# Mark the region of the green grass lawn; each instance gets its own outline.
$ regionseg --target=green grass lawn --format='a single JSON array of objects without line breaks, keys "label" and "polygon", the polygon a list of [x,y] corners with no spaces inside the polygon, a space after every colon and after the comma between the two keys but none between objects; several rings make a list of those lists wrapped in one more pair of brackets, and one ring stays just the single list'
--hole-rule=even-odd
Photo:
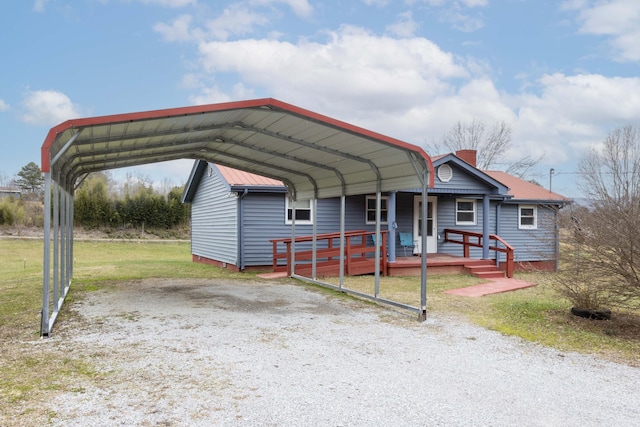
[{"label": "green grass lawn", "polygon": [[[39,333],[42,287],[43,243],[39,240],[0,240],[0,403],[0,425],[8,425],[12,416],[29,416],[41,420],[46,417],[39,404],[59,392],[73,390],[78,379],[93,379],[105,374],[95,372],[90,359],[65,353],[63,345],[47,347],[46,358],[41,354]],[[509,293],[473,298],[444,294],[446,290],[480,283],[477,278],[461,275],[428,275],[428,312],[460,316],[486,328],[556,348],[560,351],[575,351],[596,354],[601,357],[640,367],[640,325],[638,313],[614,313],[612,321],[599,321],[577,318],[569,313],[570,303],[559,296],[546,282],[544,273],[519,274],[518,278],[539,283],[539,286]],[[120,241],[105,242],[76,242],[74,249],[74,279],[66,305],[88,292],[110,288],[115,282],[151,278],[223,278],[227,280],[255,280],[254,274],[236,273],[191,261],[189,243],[139,243]],[[419,277],[381,277],[381,297],[419,306]],[[345,278],[345,286],[362,292],[373,293],[373,276]],[[63,307],[53,331],[73,313]],[[336,278],[325,280],[337,284]]]}]

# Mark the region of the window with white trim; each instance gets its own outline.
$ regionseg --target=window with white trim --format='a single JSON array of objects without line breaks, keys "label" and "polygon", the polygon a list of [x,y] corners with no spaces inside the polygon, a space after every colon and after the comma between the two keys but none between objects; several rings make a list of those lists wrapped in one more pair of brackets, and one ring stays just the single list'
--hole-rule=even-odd
[{"label": "window with white trim", "polygon": [[[312,210],[313,205],[311,200],[298,200],[295,202],[296,220],[296,224],[312,224],[313,213]],[[291,198],[287,195],[285,198],[285,224],[292,224],[293,210],[293,204]]]},{"label": "window with white trim", "polygon": [[472,199],[456,199],[456,225],[476,225],[476,201]]},{"label": "window with white trim", "polygon": [[[376,196],[366,196],[366,224],[375,224],[376,216]],[[381,213],[380,211],[381,224],[387,224],[388,218],[388,197],[384,196],[381,196]]]},{"label": "window with white trim", "polygon": [[518,223],[519,225],[519,229],[537,229],[537,207],[534,205],[519,205],[518,211],[519,213],[519,219]]}]

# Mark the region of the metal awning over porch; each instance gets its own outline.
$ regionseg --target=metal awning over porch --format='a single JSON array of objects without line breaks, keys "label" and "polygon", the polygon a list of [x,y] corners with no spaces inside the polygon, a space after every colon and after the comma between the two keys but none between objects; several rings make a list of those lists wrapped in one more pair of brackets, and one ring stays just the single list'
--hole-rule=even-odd
[{"label": "metal awning over porch", "polygon": [[[43,286],[42,335],[48,335],[68,291],[73,273],[73,196],[76,188],[88,174],[99,171],[186,158],[204,160],[280,180],[284,183],[294,200],[304,200],[400,190],[408,188],[427,188],[433,186],[433,167],[430,157],[419,147],[273,99],[272,98],[69,120],[51,129],[41,147],[42,169],[45,175],[45,212],[53,212],[53,216],[45,214],[45,236]],[[421,305],[426,309],[426,299]]]}]

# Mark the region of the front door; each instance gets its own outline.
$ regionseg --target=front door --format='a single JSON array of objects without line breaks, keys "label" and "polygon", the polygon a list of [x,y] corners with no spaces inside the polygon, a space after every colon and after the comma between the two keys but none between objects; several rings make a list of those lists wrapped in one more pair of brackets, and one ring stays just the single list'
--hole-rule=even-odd
[{"label": "front door", "polygon": [[[437,197],[433,196],[428,196],[427,215],[427,253],[437,253]],[[414,239],[417,243],[414,250],[415,254],[422,254],[421,245],[422,241],[421,236],[422,222],[422,196],[414,196],[414,223],[413,227],[414,233]]]}]

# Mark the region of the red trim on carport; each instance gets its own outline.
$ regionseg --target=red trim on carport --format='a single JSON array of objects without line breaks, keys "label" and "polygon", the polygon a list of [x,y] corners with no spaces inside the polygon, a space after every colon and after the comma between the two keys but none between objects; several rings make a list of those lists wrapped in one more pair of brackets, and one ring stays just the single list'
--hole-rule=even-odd
[{"label": "red trim on carport", "polygon": [[[261,107],[270,107],[282,110],[310,119],[352,132],[390,143],[390,144],[418,152],[427,162],[429,171],[433,171],[433,165],[430,157],[422,148],[382,134],[369,130],[326,116],[271,98],[193,106],[156,110],[68,120],[50,129],[41,149],[41,163],[43,172],[50,172],[50,158],[49,151],[54,142],[57,135],[71,128],[114,123],[130,122],[148,119],[168,118],[227,110]],[[434,174],[430,173],[429,187],[434,187]]]}]

